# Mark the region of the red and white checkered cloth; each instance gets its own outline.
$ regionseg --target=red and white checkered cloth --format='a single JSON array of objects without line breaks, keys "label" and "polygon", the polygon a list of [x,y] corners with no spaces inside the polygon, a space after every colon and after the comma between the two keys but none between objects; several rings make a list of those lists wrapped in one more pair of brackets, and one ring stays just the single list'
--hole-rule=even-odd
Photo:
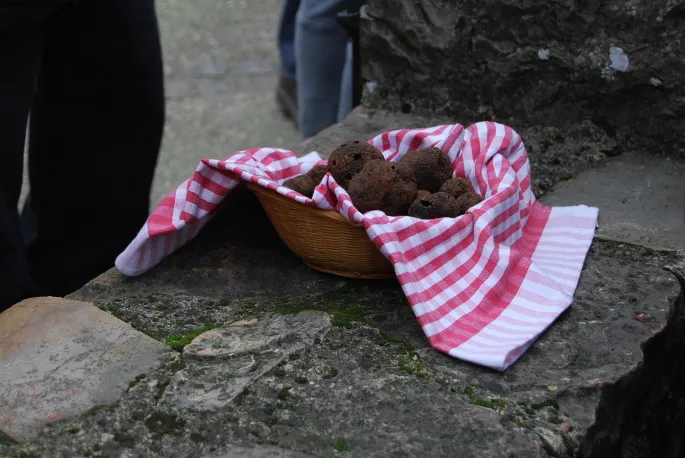
[{"label": "red and white checkered cloth", "polygon": [[306,205],[338,211],[353,224],[363,226],[372,241],[393,264],[398,279],[431,345],[436,349],[457,358],[503,371],[519,358],[536,339],[571,303],[597,224],[598,209],[585,206],[550,208],[537,203],[531,189],[530,165],[520,136],[507,126],[484,121],[465,128],[459,124],[389,132],[377,136],[368,142],[381,150],[388,161],[397,161],[409,150],[438,146],[452,158],[456,175],[467,178],[484,200],[461,217],[421,220],[406,216],[389,217],[379,210],[362,214],[352,206],[349,196],[328,174],[318,186],[312,200],[279,185],[285,180],[308,171],[321,159],[316,152],[298,159],[293,152],[274,148],[260,148],[241,151],[223,160],[204,159],[199,165],[194,175],[166,197],[153,212],[135,239],[116,260],[116,266],[124,275],[135,276],[144,273],[197,235],[224,197],[243,180],[258,183]]}]

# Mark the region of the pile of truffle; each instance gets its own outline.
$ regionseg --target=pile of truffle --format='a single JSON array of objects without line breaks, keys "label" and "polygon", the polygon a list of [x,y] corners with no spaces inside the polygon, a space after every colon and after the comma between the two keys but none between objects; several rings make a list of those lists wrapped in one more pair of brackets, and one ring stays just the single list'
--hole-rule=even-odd
[{"label": "pile of truffle", "polygon": [[437,147],[410,151],[398,163],[386,161],[380,150],[364,142],[352,141],[339,146],[331,153],[327,166],[317,165],[306,174],[285,181],[283,185],[306,196],[310,197],[327,172],[331,173],[336,182],[348,192],[355,207],[363,213],[374,210],[380,210],[390,216],[406,215],[423,219],[460,216],[484,199],[473,190],[469,181],[462,178],[451,178],[454,171],[449,157]]}]

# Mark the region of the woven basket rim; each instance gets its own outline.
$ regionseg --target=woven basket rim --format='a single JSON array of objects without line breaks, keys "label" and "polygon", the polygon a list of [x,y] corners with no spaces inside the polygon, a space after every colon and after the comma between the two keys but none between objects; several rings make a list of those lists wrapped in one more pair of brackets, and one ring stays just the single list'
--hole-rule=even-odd
[{"label": "woven basket rim", "polygon": [[246,183],[246,186],[252,191],[261,193],[273,198],[285,199],[285,200],[298,205],[305,211],[309,212],[318,216],[332,219],[338,222],[343,222],[354,226],[342,215],[336,211],[332,210],[327,210],[306,205],[289,198],[281,194],[274,190],[264,187],[252,182]]}]

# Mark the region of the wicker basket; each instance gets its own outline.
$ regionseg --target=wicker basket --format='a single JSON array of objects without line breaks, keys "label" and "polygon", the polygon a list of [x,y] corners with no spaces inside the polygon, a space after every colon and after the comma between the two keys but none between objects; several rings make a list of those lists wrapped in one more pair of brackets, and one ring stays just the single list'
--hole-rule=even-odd
[{"label": "wicker basket", "polygon": [[348,278],[367,279],[387,279],[396,277],[392,265],[370,240],[362,227],[353,226],[340,213],[310,207],[299,203],[276,192],[253,183],[248,183],[247,187],[254,191],[276,231],[290,250],[312,269]]}]

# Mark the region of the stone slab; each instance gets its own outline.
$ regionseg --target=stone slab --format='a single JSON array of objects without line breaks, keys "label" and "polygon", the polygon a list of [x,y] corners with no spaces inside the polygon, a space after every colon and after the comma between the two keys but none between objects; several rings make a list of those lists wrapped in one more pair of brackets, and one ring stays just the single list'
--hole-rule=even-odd
[{"label": "stone slab", "polygon": [[46,425],[57,420],[72,418],[97,405],[109,404],[117,400],[133,378],[162,363],[169,351],[168,347],[135,330],[129,325],[88,303],[47,297],[27,300],[15,305],[0,315],[0,419],[0,430],[17,439],[27,439],[37,434]]},{"label": "stone slab", "polygon": [[312,458],[311,455],[307,455],[276,447],[264,446],[256,446],[251,448],[236,446],[231,446],[220,455],[213,456],[209,456],[206,458]]},{"label": "stone slab", "polygon": [[[279,240],[247,229],[241,236],[227,234],[227,214],[212,221],[199,238],[150,273],[130,280],[110,272],[74,295],[108,309],[148,333],[159,336],[179,333],[211,323],[221,323],[223,327],[202,334],[186,347],[176,362],[146,374],[114,406],[46,430],[28,444],[0,447],[0,454],[18,458],[23,453],[65,458],[93,454],[120,457],[222,456],[228,443],[256,451],[265,444],[315,457],[454,457],[457,449],[463,457],[572,457],[581,440],[595,420],[595,411],[608,387],[621,387],[623,378],[642,363],[641,344],[660,333],[668,320],[669,306],[680,289],[673,275],[661,268],[679,259],[677,253],[662,253],[600,239],[593,245],[572,306],[506,373],[491,371],[450,358],[430,348],[422,331],[396,282],[367,282],[347,280],[300,269],[301,262],[284,254]],[[322,311],[331,316],[331,329],[318,319]],[[677,355],[683,346],[674,342],[668,354]],[[231,369],[242,360],[242,373]],[[274,273],[266,267],[275,263],[278,267]]]},{"label": "stone slab", "polygon": [[165,391],[160,401],[161,406],[167,405],[176,410],[211,411],[226,407],[249,386],[252,382],[271,370],[293,353],[314,344],[315,340],[323,337],[331,328],[330,317],[323,312],[305,311],[293,316],[268,315],[261,320],[253,319],[236,321],[228,326],[208,331],[200,335],[184,348],[185,368],[175,373],[169,386]]},{"label": "stone slab", "polygon": [[540,200],[545,204],[552,206],[578,205],[582,204],[599,207],[599,226],[597,236],[624,242],[632,243],[658,249],[685,250],[685,161],[664,157],[653,157],[635,152],[627,152],[620,156],[609,160],[602,166],[585,172],[572,179],[557,185]]}]

